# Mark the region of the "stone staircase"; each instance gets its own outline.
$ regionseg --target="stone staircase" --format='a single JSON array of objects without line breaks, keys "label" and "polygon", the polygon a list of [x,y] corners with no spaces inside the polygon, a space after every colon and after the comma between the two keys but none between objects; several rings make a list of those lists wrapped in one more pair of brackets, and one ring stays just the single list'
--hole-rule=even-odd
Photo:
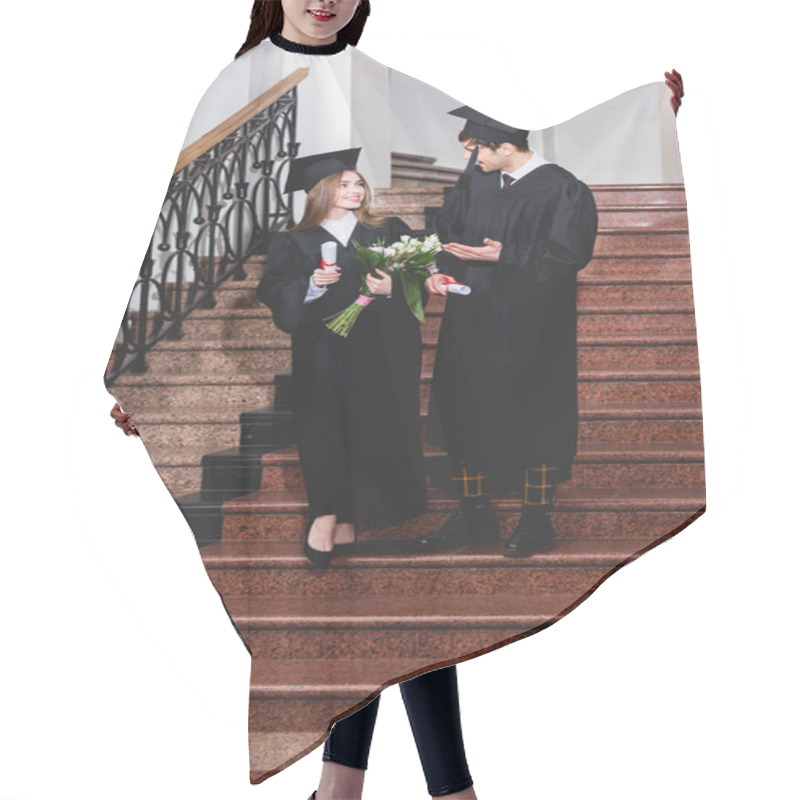
[{"label": "stone staircase", "polygon": [[[428,514],[398,528],[362,534],[357,552],[322,572],[309,570],[301,549],[306,503],[287,405],[286,378],[290,363],[289,338],[271,326],[270,314],[253,296],[266,259],[256,256],[246,264],[247,279],[223,286],[214,309],[198,311],[186,321],[183,340],[162,342],[150,355],[148,373],[122,376],[112,389],[125,408],[136,411],[139,430],[157,468],[194,528],[210,576],[253,656],[250,715],[252,780],[261,781],[319,744],[330,724],[392,682],[491,649],[550,625],[587,597],[613,571],[682,528],[705,510],[700,392],[685,203],[682,186],[593,186],[601,217],[594,261],[579,274],[579,451],[572,480],[558,490],[553,520],[560,539],[554,551],[521,560],[504,559],[497,546],[440,554],[416,554],[412,540],[442,524],[457,502],[432,484]],[[442,200],[442,188],[433,184],[378,190],[375,204],[421,230]],[[427,310],[422,386],[423,426],[425,422],[433,358],[444,304],[435,297]],[[496,500],[503,536],[511,531],[519,510],[519,497]],[[434,477],[446,455],[429,446],[425,458]]]}]

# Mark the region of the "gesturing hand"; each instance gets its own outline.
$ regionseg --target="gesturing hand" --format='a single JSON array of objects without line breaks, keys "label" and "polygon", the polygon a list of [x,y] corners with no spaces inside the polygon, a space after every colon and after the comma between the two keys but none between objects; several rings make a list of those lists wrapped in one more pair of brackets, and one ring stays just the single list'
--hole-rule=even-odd
[{"label": "gesturing hand", "polygon": [[376,278],[371,274],[367,274],[366,279],[366,284],[369,291],[373,296],[386,295],[392,294],[392,276],[376,268],[376,273],[382,277]]},{"label": "gesturing hand", "polygon": [[494,261],[499,261],[503,247],[502,243],[485,237],[483,247],[473,247],[455,243],[444,244],[443,249],[447,252],[463,260]]},{"label": "gesturing hand", "polygon": [[123,412],[117,402],[111,410],[111,415],[115,421],[115,425],[123,430],[127,436],[133,435],[138,436],[140,435],[133,422],[132,423],[133,412]]},{"label": "gesturing hand", "polygon": [[680,73],[673,69],[671,72],[665,72],[666,81],[665,82],[672,92],[673,95],[670,101],[674,112],[677,115],[679,107],[681,106],[681,99],[684,95],[683,81]]}]

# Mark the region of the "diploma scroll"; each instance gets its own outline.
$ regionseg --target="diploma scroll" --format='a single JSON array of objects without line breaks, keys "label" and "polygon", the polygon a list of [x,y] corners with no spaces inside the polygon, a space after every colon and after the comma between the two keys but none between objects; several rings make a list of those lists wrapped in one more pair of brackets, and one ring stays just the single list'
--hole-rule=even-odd
[{"label": "diploma scroll", "polygon": [[322,244],[321,249],[321,269],[328,271],[332,271],[336,269],[337,263],[337,243],[334,241],[330,241]]},{"label": "diploma scroll", "polygon": [[444,282],[444,286],[447,292],[450,293],[465,296],[471,294],[471,287],[449,279]]}]

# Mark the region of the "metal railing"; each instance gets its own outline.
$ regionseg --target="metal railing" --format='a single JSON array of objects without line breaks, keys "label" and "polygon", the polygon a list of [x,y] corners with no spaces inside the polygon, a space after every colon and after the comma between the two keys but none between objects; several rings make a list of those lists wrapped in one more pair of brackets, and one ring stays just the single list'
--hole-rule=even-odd
[{"label": "metal railing", "polygon": [[148,369],[146,354],[162,339],[181,339],[183,322],[195,309],[215,307],[215,291],[225,280],[245,280],[244,263],[254,253],[263,252],[270,233],[293,223],[293,199],[282,194],[286,171],[300,148],[296,138],[297,110],[297,86],[306,76],[309,70],[298,70],[181,152],[119,332],[104,382],[109,386],[124,372],[141,373]]}]

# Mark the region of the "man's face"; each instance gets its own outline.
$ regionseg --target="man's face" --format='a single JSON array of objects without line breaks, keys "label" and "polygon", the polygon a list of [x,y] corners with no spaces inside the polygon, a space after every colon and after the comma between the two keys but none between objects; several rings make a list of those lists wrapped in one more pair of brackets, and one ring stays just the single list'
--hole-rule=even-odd
[{"label": "man's face", "polygon": [[464,143],[465,152],[464,159],[468,161],[473,151],[477,146],[478,154],[476,164],[485,172],[494,172],[505,168],[507,164],[508,159],[504,152],[504,147],[501,145],[496,151],[484,145],[479,145],[472,142]]}]

